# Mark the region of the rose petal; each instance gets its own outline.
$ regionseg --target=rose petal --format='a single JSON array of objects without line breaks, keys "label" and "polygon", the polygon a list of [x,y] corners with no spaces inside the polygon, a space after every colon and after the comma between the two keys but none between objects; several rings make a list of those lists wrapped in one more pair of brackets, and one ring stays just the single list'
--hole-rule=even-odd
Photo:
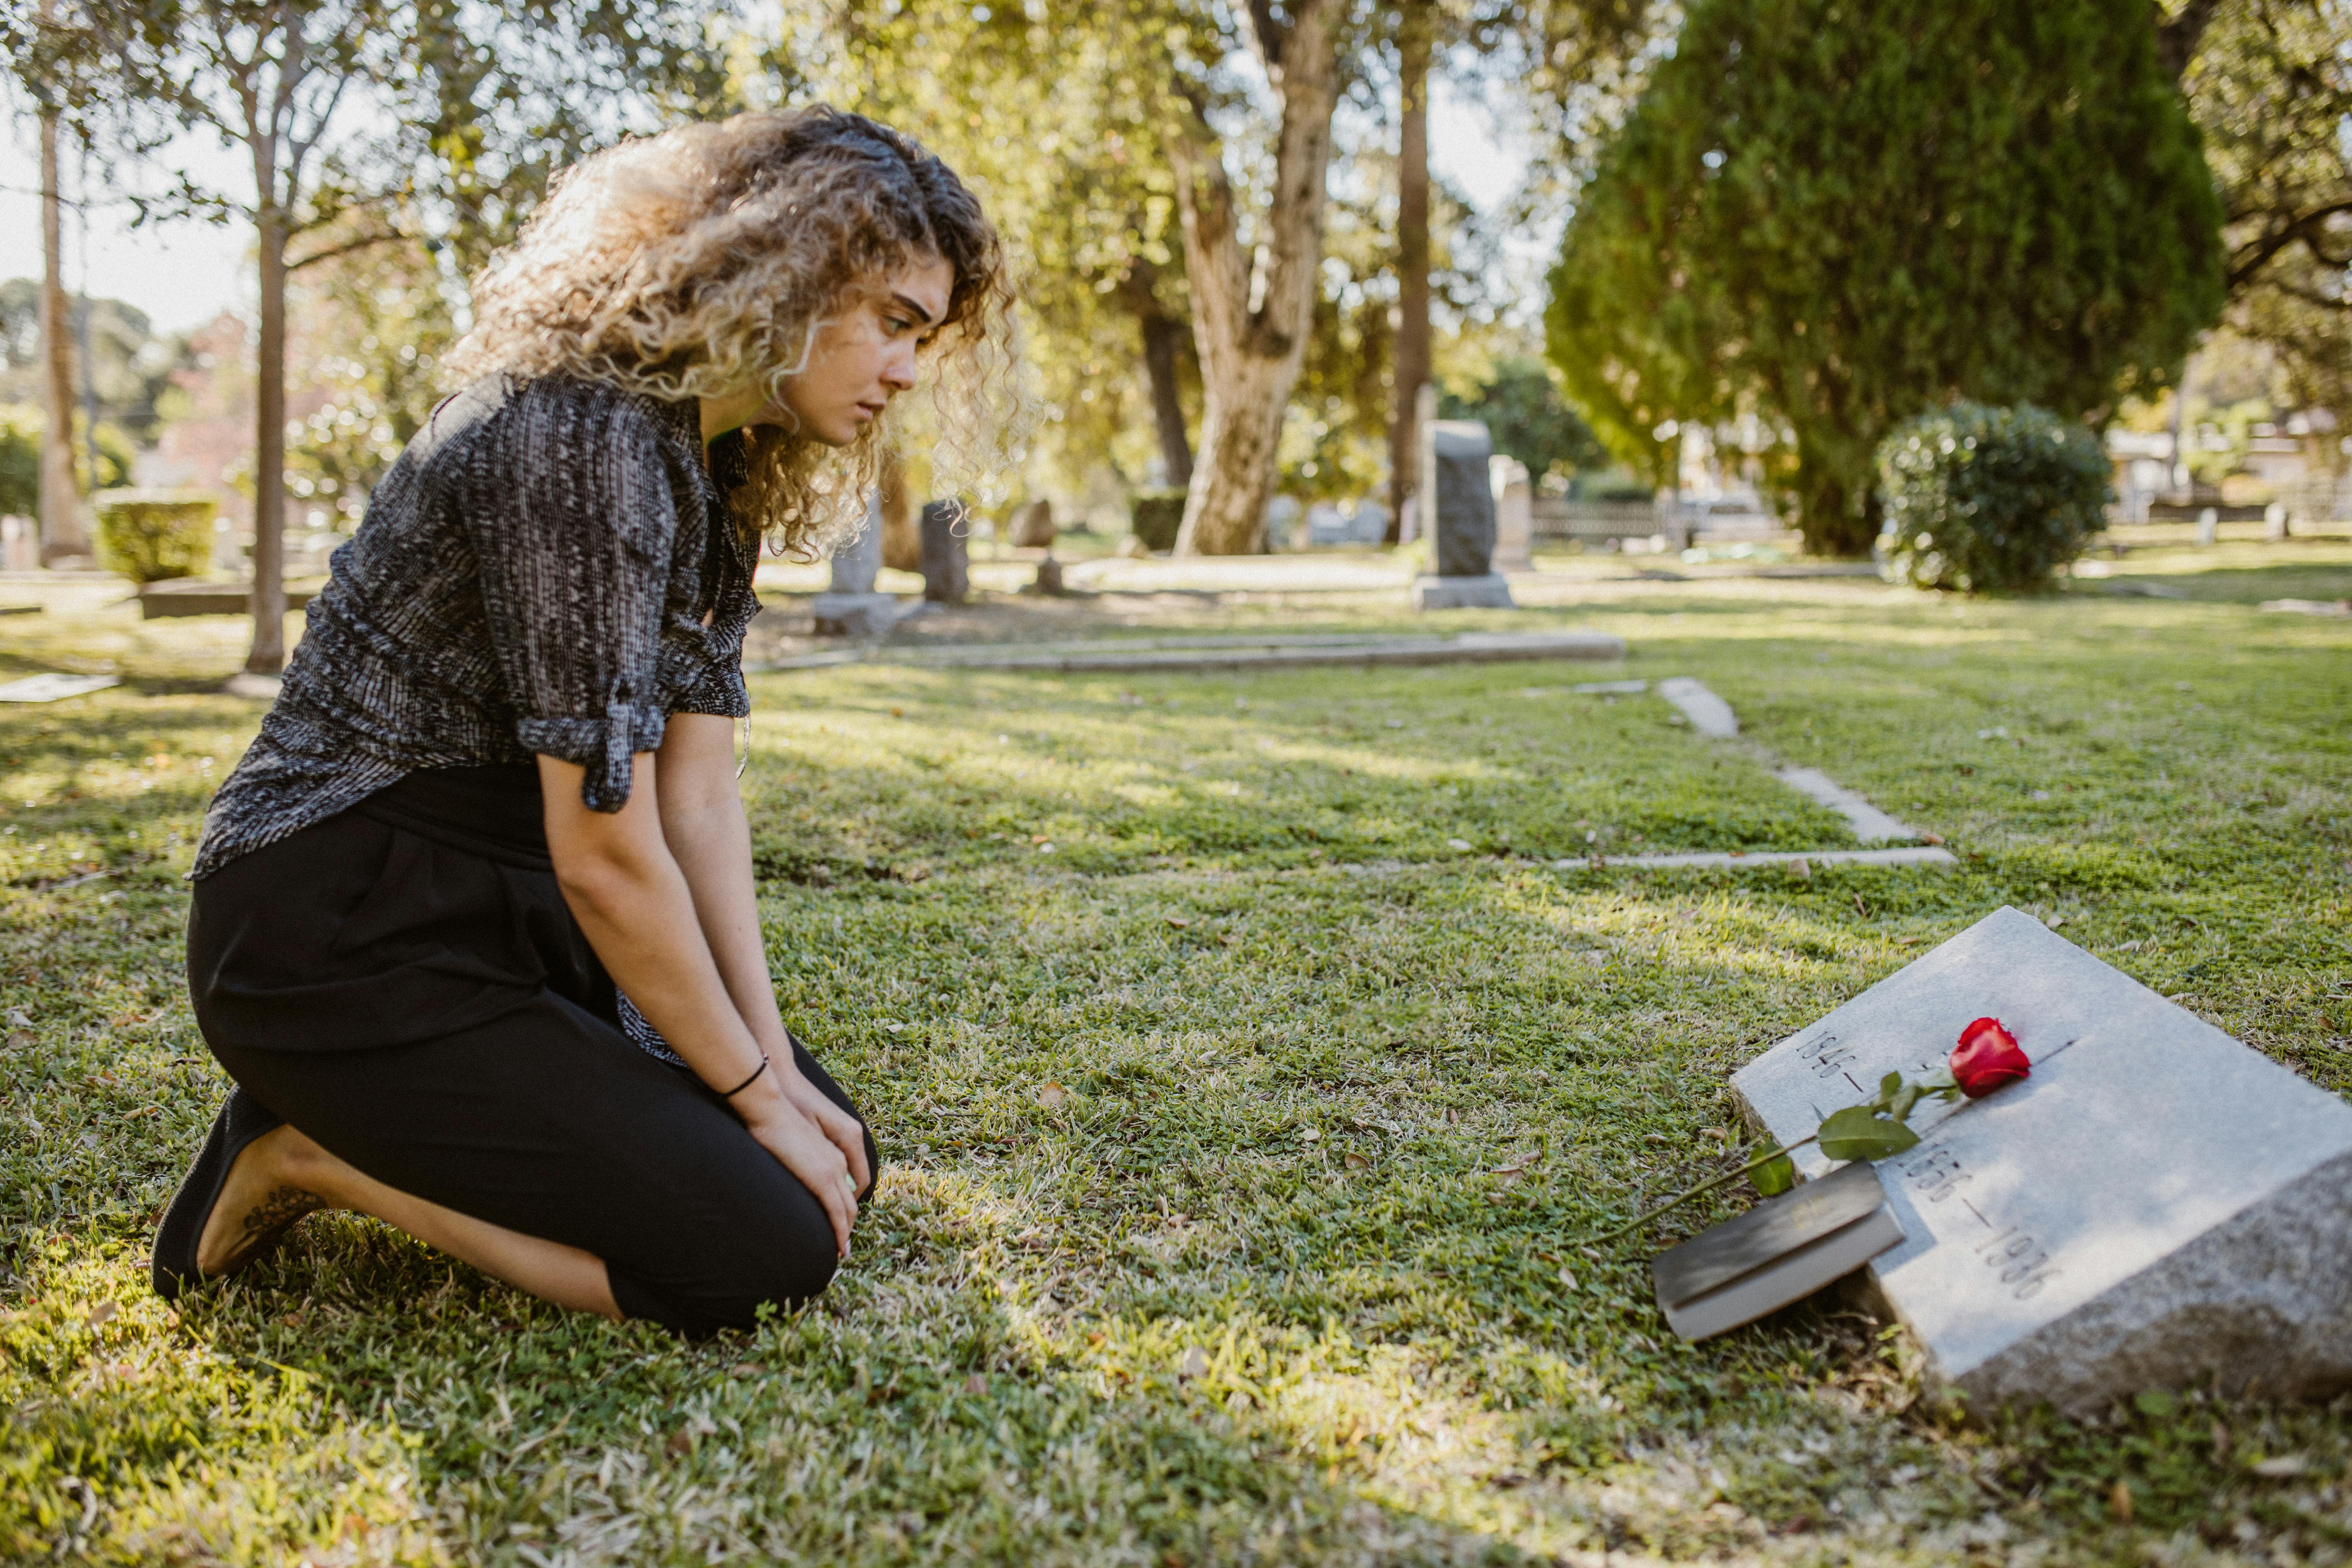
[{"label": "rose petal", "polygon": [[1948,1059],[1951,1073],[1965,1096],[1972,1100],[1981,1098],[2008,1084],[2029,1078],[2032,1065],[2013,1036],[1996,1017],[1987,1016],[1971,1021],[1961,1032],[1958,1042]]}]

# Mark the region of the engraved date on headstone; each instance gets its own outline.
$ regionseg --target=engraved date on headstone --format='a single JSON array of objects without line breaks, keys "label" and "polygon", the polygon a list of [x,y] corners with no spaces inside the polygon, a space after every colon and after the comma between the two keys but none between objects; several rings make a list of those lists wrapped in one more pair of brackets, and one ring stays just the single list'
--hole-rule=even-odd
[{"label": "engraved date on headstone", "polygon": [[1956,1198],[1985,1234],[1972,1239],[1958,1238],[1988,1268],[1995,1272],[1999,1286],[2008,1287],[2012,1300],[2030,1300],[2059,1272],[2045,1245],[2028,1228],[2016,1225],[2000,1226],[1961,1194],[1963,1189],[1974,1182],[1974,1175],[1949,1149],[1926,1146],[1896,1165],[1917,1201],[1933,1206]]}]

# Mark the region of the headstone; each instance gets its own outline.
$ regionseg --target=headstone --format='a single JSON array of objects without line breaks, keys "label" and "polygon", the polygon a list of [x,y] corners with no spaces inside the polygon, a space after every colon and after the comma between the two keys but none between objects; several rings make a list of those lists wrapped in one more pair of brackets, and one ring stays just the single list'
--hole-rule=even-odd
[{"label": "headstone", "polygon": [[1385,542],[1389,522],[1388,509],[1378,500],[1368,498],[1358,502],[1351,515],[1351,542],[1377,545]]},{"label": "headstone", "polygon": [[1496,506],[1496,542],[1492,567],[1497,573],[1532,572],[1532,487],[1527,466],[1514,458],[1498,455],[1490,460],[1490,481]]},{"label": "headstone", "polygon": [[2218,509],[2207,507],[2200,510],[2196,519],[2194,542],[2197,547],[2210,547],[2216,542],[2218,527]]},{"label": "headstone", "polygon": [[1310,545],[1327,545],[1340,544],[1351,542],[1352,523],[1349,514],[1337,505],[1328,502],[1318,502],[1308,508],[1306,516],[1307,540]]},{"label": "headstone", "polygon": [[1051,548],[1056,534],[1050,500],[1040,498],[1017,509],[1011,521],[1010,544],[1017,548]]},{"label": "headstone", "polygon": [[2290,537],[2289,508],[2284,500],[2273,500],[2264,508],[2265,541],[2272,542],[2283,541]]},{"label": "headstone", "polygon": [[1262,520],[1262,547],[1265,552],[1272,552],[1292,548],[1296,532],[1304,512],[1300,502],[1293,496],[1277,494],[1268,499]]},{"label": "headstone", "polygon": [[961,605],[969,596],[969,542],[963,526],[968,513],[960,501],[936,500],[926,503],[919,513],[921,567],[927,602]]},{"label": "headstone", "polygon": [[[2032,1061],[2032,1077],[1975,1102],[1923,1109],[1911,1121],[1922,1142],[1878,1167],[1906,1240],[1869,1266],[1874,1289],[1926,1351],[1932,1374],[1982,1404],[2042,1401],[2084,1415],[2145,1389],[2215,1386],[2229,1396],[2323,1397],[2352,1384],[2352,1109],[2011,909],[2005,907],[1752,1061],[1731,1080],[1748,1115],[1780,1142],[1809,1134],[1826,1113],[1864,1101],[1886,1071],[1917,1077],[1941,1064],[1963,1026],[1982,1015],[2000,1017]],[[1831,1168],[1814,1147],[1793,1155],[1801,1175],[1818,1179]]]},{"label": "headstone", "polygon": [[828,590],[815,596],[811,605],[818,635],[877,637],[887,635],[899,617],[897,596],[875,590],[881,563],[882,538],[878,500],[871,501],[859,533],[835,551]]},{"label": "headstone", "polygon": [[1421,484],[1414,499],[1433,515],[1435,526],[1432,535],[1433,574],[1417,578],[1411,594],[1415,609],[1475,607],[1514,608],[1507,582],[1493,567],[1495,510],[1487,466],[1493,449],[1485,426],[1476,422],[1433,420],[1424,424],[1421,439]]}]

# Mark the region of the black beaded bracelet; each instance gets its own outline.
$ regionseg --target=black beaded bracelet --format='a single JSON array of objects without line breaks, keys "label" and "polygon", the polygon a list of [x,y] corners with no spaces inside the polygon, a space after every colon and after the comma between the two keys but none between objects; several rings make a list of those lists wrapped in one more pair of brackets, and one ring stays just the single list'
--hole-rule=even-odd
[{"label": "black beaded bracelet", "polygon": [[732,1098],[752,1085],[770,1067],[770,1059],[766,1054],[762,1053],[761,1066],[732,1089],[723,1091],[722,1098]]}]

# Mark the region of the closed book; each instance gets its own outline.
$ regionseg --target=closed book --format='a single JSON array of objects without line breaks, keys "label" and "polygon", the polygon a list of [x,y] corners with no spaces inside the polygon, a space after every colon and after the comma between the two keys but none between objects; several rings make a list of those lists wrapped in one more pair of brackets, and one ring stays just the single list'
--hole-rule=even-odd
[{"label": "closed book", "polygon": [[1885,1205],[1885,1193],[1874,1166],[1859,1160],[1661,1254],[1652,1266],[1659,1303],[1675,1332],[1686,1341],[1700,1340],[1741,1325],[1816,1291],[1906,1239],[1902,1226]]}]

